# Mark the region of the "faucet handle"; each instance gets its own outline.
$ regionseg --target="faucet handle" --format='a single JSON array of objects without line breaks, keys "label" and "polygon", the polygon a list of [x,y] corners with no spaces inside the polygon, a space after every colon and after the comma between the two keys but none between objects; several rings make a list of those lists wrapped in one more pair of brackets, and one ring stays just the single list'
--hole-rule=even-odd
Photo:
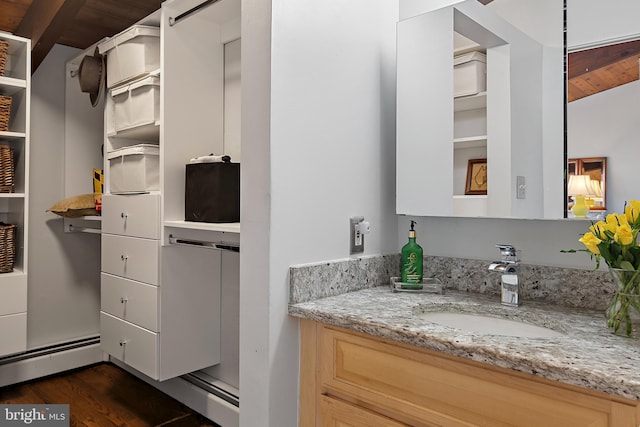
[{"label": "faucet handle", "polygon": [[508,261],[517,262],[519,261],[517,252],[518,252],[514,246],[509,244],[496,244],[496,246],[500,251],[503,260]]}]

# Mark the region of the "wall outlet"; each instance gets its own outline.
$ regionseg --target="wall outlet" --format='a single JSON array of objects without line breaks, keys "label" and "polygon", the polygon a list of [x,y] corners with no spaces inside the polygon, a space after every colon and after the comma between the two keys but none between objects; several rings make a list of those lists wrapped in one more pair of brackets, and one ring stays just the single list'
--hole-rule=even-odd
[{"label": "wall outlet", "polygon": [[360,216],[350,217],[350,254],[360,253],[364,252],[364,235],[360,229],[360,223],[364,222],[364,217]]},{"label": "wall outlet", "polygon": [[516,198],[519,199],[525,199],[526,197],[526,188],[525,177],[523,176],[517,176],[516,189],[517,193],[516,194]]}]

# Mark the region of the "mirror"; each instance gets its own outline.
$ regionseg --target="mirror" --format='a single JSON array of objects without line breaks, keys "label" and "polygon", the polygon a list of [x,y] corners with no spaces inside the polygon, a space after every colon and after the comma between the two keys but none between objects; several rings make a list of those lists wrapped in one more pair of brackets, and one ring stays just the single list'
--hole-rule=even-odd
[{"label": "mirror", "polygon": [[579,190],[574,187],[579,180],[572,178],[576,176],[585,177],[588,187],[587,193],[583,194],[586,198],[586,204],[589,209],[590,217],[598,217],[604,214],[606,210],[606,157],[598,157],[594,158],[568,158],[567,176],[568,174],[567,193],[569,195],[568,206],[569,217],[574,216],[572,210],[574,203],[573,196],[579,194]]},{"label": "mirror", "polygon": [[[563,218],[566,207],[564,201],[564,83],[563,0],[494,0],[484,6],[475,0],[426,2],[417,0],[401,1],[398,28],[396,194],[396,213],[423,216],[461,216],[507,218]],[[455,32],[479,44],[486,53],[487,88],[486,93],[486,129],[484,134],[477,130],[467,133],[468,127],[456,127],[460,109],[454,113],[453,38]],[[487,194],[470,194],[466,178],[470,160],[487,158]],[[480,139],[484,139],[486,148],[479,152]],[[463,148],[471,153],[466,157],[458,155]]]},{"label": "mirror", "polygon": [[[638,79],[638,59],[640,51],[640,25],[637,21],[640,11],[640,3],[636,0],[617,0],[614,6],[605,2],[593,0],[567,0],[567,31],[569,88],[567,110],[567,155],[570,160],[569,168],[574,167],[570,159],[606,157],[606,212],[620,212],[627,200],[640,198],[640,191],[632,175],[635,170],[640,147],[637,141],[640,136],[640,83]],[[593,92],[589,85],[598,86]]]}]

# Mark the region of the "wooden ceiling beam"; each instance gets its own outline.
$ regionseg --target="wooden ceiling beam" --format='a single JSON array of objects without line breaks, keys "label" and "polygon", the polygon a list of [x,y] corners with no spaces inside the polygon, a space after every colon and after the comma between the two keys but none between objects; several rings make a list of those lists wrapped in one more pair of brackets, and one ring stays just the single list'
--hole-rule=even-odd
[{"label": "wooden ceiling beam", "polygon": [[55,44],[65,29],[70,25],[80,9],[84,4],[86,0],[48,0],[44,1],[33,1],[16,30],[14,34],[32,39],[32,75]]},{"label": "wooden ceiling beam", "polygon": [[604,68],[608,67],[618,62],[640,54],[640,40],[635,40],[586,50],[569,53],[568,64],[568,77],[569,79]]},{"label": "wooden ceiling beam", "polygon": [[568,53],[568,103],[639,79],[638,60],[640,56],[640,39],[586,50]]}]

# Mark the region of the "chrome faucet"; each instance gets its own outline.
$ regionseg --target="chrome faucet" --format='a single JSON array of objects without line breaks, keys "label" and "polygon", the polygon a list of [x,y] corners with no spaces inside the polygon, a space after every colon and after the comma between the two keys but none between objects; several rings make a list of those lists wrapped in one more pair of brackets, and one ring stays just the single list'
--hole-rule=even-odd
[{"label": "chrome faucet", "polygon": [[487,270],[501,273],[501,303],[508,306],[517,307],[519,302],[518,299],[518,277],[516,272],[516,268],[519,262],[518,253],[514,246],[507,244],[497,244],[496,247],[500,250],[501,256],[501,260],[492,262],[489,266]]}]

